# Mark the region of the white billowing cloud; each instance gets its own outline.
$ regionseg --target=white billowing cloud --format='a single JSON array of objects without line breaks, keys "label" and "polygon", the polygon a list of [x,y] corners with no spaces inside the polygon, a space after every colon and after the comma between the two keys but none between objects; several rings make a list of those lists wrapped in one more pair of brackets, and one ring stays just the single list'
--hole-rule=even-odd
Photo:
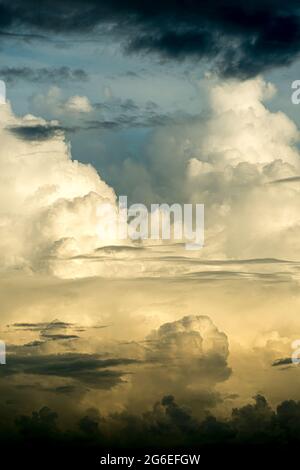
[{"label": "white billowing cloud", "polygon": [[101,246],[113,243],[113,236],[111,232],[111,218],[116,215],[115,193],[100,177],[93,167],[72,160],[69,146],[65,141],[63,133],[58,130],[45,138],[33,140],[20,137],[13,129],[39,129],[45,126],[54,126],[58,123],[48,123],[42,119],[30,115],[20,118],[14,117],[9,104],[0,107],[0,228],[1,235],[0,240],[1,266],[5,268],[25,266],[33,270],[48,269],[51,265],[55,273],[55,264],[53,260],[57,257],[72,257],[87,253]]},{"label": "white billowing cloud", "polygon": [[84,96],[76,96],[78,95],[70,97],[67,101],[66,100],[65,106],[67,110],[72,111],[83,113],[88,113],[92,111],[93,109],[91,104],[88,98]]},{"label": "white billowing cloud", "polygon": [[204,202],[206,206],[207,228],[207,253],[217,256],[237,258],[258,257],[286,257],[294,259],[298,257],[297,252],[300,248],[300,218],[299,214],[300,192],[300,183],[291,181],[275,183],[273,181],[299,176],[300,172],[299,152],[296,145],[300,135],[296,126],[287,116],[280,112],[270,112],[263,103],[274,91],[273,87],[259,78],[245,82],[231,82],[218,85],[209,90],[212,110],[211,116],[200,130],[200,136],[195,148],[195,155],[188,161],[187,176],[187,188],[191,200]]},{"label": "white billowing cloud", "polygon": [[[296,177],[300,176],[299,153],[297,147],[299,132],[295,124],[282,112],[271,112],[263,102],[275,93],[274,87],[257,78],[243,83],[229,81],[209,86],[210,114],[204,119],[178,126],[161,129],[153,134],[152,143],[146,150],[154,155],[149,165],[149,182],[157,177],[157,185],[164,190],[164,202],[192,202],[205,204],[205,247],[197,254],[197,258],[264,258],[269,257],[297,259],[300,246],[299,206],[300,202],[300,184]],[[1,138],[0,161],[0,218],[2,266],[27,266],[33,269],[47,269],[62,277],[98,275],[134,276],[139,275],[181,275],[198,267],[188,263],[188,257],[196,255],[186,252],[187,265],[162,262],[160,254],[144,256],[144,251],[115,251],[107,256],[95,249],[104,246],[119,243],[112,233],[112,221],[117,213],[114,193],[91,166],[72,161],[69,148],[56,122],[48,122],[30,115],[20,118],[15,117],[8,105],[0,108],[0,134]],[[38,140],[20,138],[9,129],[13,127],[57,127],[56,131]],[[88,109],[88,101],[73,97],[72,105]],[[49,103],[59,101],[59,90],[52,89]],[[103,202],[113,203],[113,213],[105,213]],[[139,185],[138,172],[127,183]],[[157,199],[153,186],[150,193],[156,197],[151,202],[163,201],[160,193]],[[73,259],[66,263],[65,258]]]},{"label": "white billowing cloud", "polygon": [[172,393],[180,399],[184,397],[187,401],[197,402],[211,406],[215,405],[219,398],[214,388],[217,384],[227,380],[231,373],[227,363],[229,352],[227,335],[219,330],[208,316],[202,315],[190,315],[173,322],[165,323],[148,335],[146,343],[146,361],[151,366],[145,370],[138,372],[134,379],[139,385],[141,390],[141,383],[145,384],[143,392],[144,397],[152,396],[157,397],[165,393]]},{"label": "white billowing cloud", "polygon": [[[294,122],[282,112],[274,112],[269,109],[267,103],[277,91],[260,77],[243,82],[233,81],[217,82],[210,80],[205,84],[210,110],[206,115],[179,125],[161,128],[154,132],[145,149],[149,173],[147,183],[136,181],[135,192],[139,194],[147,186],[147,202],[156,197],[161,201],[205,203],[205,246],[199,255],[203,258],[260,258],[269,257],[297,259],[300,246],[300,226],[299,222],[300,184],[296,177],[300,176],[300,157],[298,147],[300,133]],[[121,178],[127,178],[126,166]],[[289,179],[284,182],[276,180]]]},{"label": "white billowing cloud", "polygon": [[203,130],[203,137],[200,148],[203,155],[208,161],[237,164],[241,162],[268,164],[278,160],[292,164],[298,164],[298,153],[294,145],[299,138],[299,132],[295,124],[282,112],[270,112],[262,102],[269,99],[276,93],[275,87],[258,78],[244,82],[229,81],[213,86],[210,90],[210,99],[212,114],[211,118],[207,120]]}]

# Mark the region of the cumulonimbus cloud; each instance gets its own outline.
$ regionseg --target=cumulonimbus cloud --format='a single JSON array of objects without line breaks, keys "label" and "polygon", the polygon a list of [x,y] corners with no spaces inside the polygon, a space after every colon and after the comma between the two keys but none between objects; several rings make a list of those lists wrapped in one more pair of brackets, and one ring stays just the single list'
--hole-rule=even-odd
[{"label": "cumulonimbus cloud", "polygon": [[[42,119],[28,115],[23,118],[15,117],[8,103],[0,108],[0,132],[2,145],[0,150],[1,194],[0,219],[1,241],[1,264],[4,269],[19,266],[35,269],[48,268],[51,257],[58,255],[76,255],[85,253],[98,247],[112,243],[109,233],[110,218],[98,208],[103,207],[103,203],[108,203],[111,207],[115,207],[115,192],[101,178],[93,167],[72,160],[70,148],[56,122],[48,123]],[[24,139],[20,134],[11,131],[16,128],[30,131],[33,127],[35,132],[31,133],[31,139]],[[42,129],[45,127],[47,131],[42,138],[36,134],[36,128]],[[52,125],[56,132],[50,132]]]},{"label": "cumulonimbus cloud", "polygon": [[[155,132],[147,151],[154,156],[148,165],[149,181],[157,173],[169,191],[168,199],[178,203],[184,200],[191,203],[204,203],[206,215],[205,224],[205,246],[198,255],[203,259],[242,259],[276,258],[296,260],[300,228],[298,212],[300,193],[298,178],[300,174],[299,153],[297,146],[300,130],[283,112],[271,112],[264,103],[275,93],[274,87],[259,78],[243,82],[231,81],[221,83],[210,82],[208,88],[211,111],[204,119],[175,126],[167,126]],[[0,196],[1,264],[3,269],[20,268],[53,273],[62,277],[71,277],[95,275],[118,275],[129,276],[168,272],[168,276],[172,274],[192,273],[188,262],[171,268],[157,253],[151,263],[141,256],[141,250],[114,252],[113,256],[98,251],[101,247],[124,244],[112,232],[112,217],[116,216],[118,210],[115,193],[101,178],[93,167],[72,160],[70,148],[65,139],[63,129],[57,121],[47,121],[33,116],[15,117],[8,103],[0,108],[0,134],[2,145],[0,152]],[[133,184],[140,185],[137,175],[134,171],[130,176]],[[114,213],[103,210],[108,202]],[[117,265],[112,265],[115,257],[122,258]],[[275,181],[286,181],[281,184],[269,184]]]},{"label": "cumulonimbus cloud", "polygon": [[[205,203],[205,246],[198,255],[203,259],[234,259],[275,258],[298,260],[300,223],[298,210],[300,193],[299,178],[300,172],[298,143],[300,134],[296,124],[287,115],[280,111],[274,112],[269,109],[268,104],[276,92],[274,86],[259,78],[246,81],[229,80],[224,82],[209,80],[205,86],[208,98],[209,112],[201,119],[156,131],[147,148],[147,154],[151,156],[149,166],[159,183],[154,178],[151,189],[153,193],[158,192],[163,188],[167,188],[164,194],[160,193],[160,197],[167,195],[172,201],[176,198],[193,203]],[[281,180],[281,184],[273,183]]]}]

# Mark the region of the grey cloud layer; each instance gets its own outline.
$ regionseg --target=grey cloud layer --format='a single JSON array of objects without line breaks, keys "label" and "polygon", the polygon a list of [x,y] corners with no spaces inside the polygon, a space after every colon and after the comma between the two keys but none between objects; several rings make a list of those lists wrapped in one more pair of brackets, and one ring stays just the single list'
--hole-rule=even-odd
[{"label": "grey cloud layer", "polygon": [[289,0],[283,4],[278,0],[268,0],[247,2],[238,0],[218,0],[208,1],[184,0],[180,1],[168,0],[158,3],[147,0],[115,0],[108,2],[104,0],[73,1],[63,2],[44,0],[37,4],[33,0],[17,1],[12,5],[6,0],[1,1],[0,28],[5,32],[14,33],[22,27],[25,32],[34,34],[73,33],[77,35],[85,33],[96,33],[101,26],[107,35],[119,38],[127,51],[157,53],[166,58],[181,59],[188,57],[212,60],[219,71],[224,75],[246,77],[253,76],[262,71],[271,67],[290,64],[298,57],[300,48],[300,22],[297,1]]},{"label": "grey cloud layer", "polygon": [[4,371],[3,376],[9,376],[19,374],[55,377],[59,377],[77,381],[82,384],[93,386],[93,388],[110,388],[121,382],[125,372],[113,369],[114,367],[127,366],[136,363],[136,360],[124,358],[117,358],[105,359],[93,354],[70,353],[56,355],[52,354],[48,355],[32,354],[27,356],[15,355],[10,355],[8,364]]},{"label": "grey cloud layer", "polygon": [[39,83],[43,82],[60,83],[63,81],[86,81],[88,77],[87,73],[81,69],[72,69],[66,66],[55,68],[43,67],[45,68],[37,68],[35,69],[27,66],[25,67],[4,67],[0,68],[0,77],[8,83],[10,84],[20,80],[25,80],[30,82]]},{"label": "grey cloud layer", "polygon": [[[127,384],[127,390],[134,395],[143,383],[146,388],[143,398],[148,402],[164,393],[177,393],[180,398],[183,394],[187,400],[195,400],[203,405],[214,406],[221,398],[215,390],[215,385],[228,379],[231,373],[227,363],[228,355],[228,340],[226,335],[218,330],[209,317],[191,315],[174,322],[164,324],[139,343],[135,342],[116,342],[110,345],[112,351],[99,339],[97,354],[85,352],[89,342],[97,341],[98,333],[90,329],[99,329],[99,324],[85,329],[80,333],[78,325],[55,320],[49,324],[39,323],[16,323],[9,326],[6,331],[19,344],[7,344],[7,363],[1,374],[6,386],[17,383],[20,390],[24,388],[46,392],[57,393],[57,387],[74,387],[67,394],[79,391],[85,393],[91,390],[107,390],[122,384]],[[24,333],[26,338],[30,337],[33,341],[24,343]],[[5,384],[1,381],[1,388]]]}]

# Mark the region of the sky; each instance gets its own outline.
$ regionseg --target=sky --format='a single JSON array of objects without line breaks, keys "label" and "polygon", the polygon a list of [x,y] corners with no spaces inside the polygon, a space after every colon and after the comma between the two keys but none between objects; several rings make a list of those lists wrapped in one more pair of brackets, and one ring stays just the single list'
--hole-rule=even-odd
[{"label": "sky", "polygon": [[[292,363],[293,342],[300,337],[299,308],[300,191],[299,108],[292,101],[292,83],[300,78],[300,19],[298,2],[217,0],[205,1],[92,0],[42,1],[27,0],[11,2],[1,0],[0,5],[0,79],[6,83],[7,101],[0,106],[0,292],[2,309],[0,335],[7,348],[7,364],[0,366],[0,431],[10,429],[13,434],[24,427],[34,434],[36,425],[45,428],[46,437],[57,420],[60,430],[75,429],[89,433],[92,426],[106,435],[125,436],[130,417],[139,421],[145,441],[155,438],[148,434],[149,420],[159,428],[162,418],[170,425],[171,440],[192,439],[192,433],[203,433],[202,421],[214,415],[224,440],[224,423],[239,442],[244,418],[252,440],[252,412],[272,442],[274,429],[269,428],[285,407],[299,408],[300,379],[298,366]],[[127,195],[129,203],[205,204],[205,240],[203,249],[188,252],[180,242],[118,241],[111,235],[111,220],[101,205],[108,202],[118,212],[117,200],[120,195]]]}]

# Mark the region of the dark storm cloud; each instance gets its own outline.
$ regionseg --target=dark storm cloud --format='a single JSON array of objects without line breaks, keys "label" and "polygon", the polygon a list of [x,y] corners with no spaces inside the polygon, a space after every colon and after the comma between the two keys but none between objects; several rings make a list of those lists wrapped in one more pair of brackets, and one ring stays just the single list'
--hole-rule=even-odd
[{"label": "dark storm cloud", "polygon": [[92,386],[95,388],[109,389],[122,381],[123,376],[127,373],[115,368],[139,363],[139,361],[128,358],[104,358],[98,355],[91,354],[67,353],[65,354],[48,354],[46,355],[32,354],[25,356],[21,354],[10,354],[5,369],[2,369],[2,377],[14,376],[19,374],[66,378],[67,379],[72,379],[81,383]]},{"label": "dark storm cloud", "polygon": [[38,124],[36,125],[15,126],[11,126],[7,129],[18,138],[22,140],[37,141],[43,141],[48,140],[61,135],[65,132],[74,132],[78,129],[74,128],[66,127],[60,125],[44,124]]},{"label": "dark storm cloud", "polygon": [[[178,111],[174,112],[164,113],[156,109],[156,104],[147,102],[144,107],[140,107],[131,100],[116,100],[109,103],[99,103],[93,104],[94,111],[91,112],[94,119],[84,120],[80,116],[75,125],[67,125],[70,111],[66,109],[66,114],[61,116],[63,122],[58,124],[47,123],[43,124],[20,125],[10,126],[7,128],[10,133],[14,134],[17,138],[28,141],[42,141],[51,139],[64,133],[70,133],[94,131],[115,131],[123,129],[142,128],[151,128],[159,126],[178,125],[182,123],[195,122],[195,119],[199,119],[199,115],[193,115]],[[105,120],[102,116],[104,110],[106,114]]]},{"label": "dark storm cloud", "polygon": [[2,31],[34,34],[73,33],[77,36],[84,33],[99,34],[101,28],[121,41],[127,51],[134,52],[156,53],[163,57],[180,60],[188,57],[212,60],[221,74],[228,76],[248,77],[275,66],[288,65],[298,57],[300,48],[300,20],[298,2],[294,0],[283,2],[279,0],[254,0],[250,2],[245,0],[165,0],[161,2],[150,0],[69,0],[65,2],[42,0],[38,3],[33,0],[16,1],[12,3],[7,0],[2,0],[0,7],[0,27]]},{"label": "dark storm cloud", "polygon": [[[97,119],[86,121],[80,128],[80,130],[117,130],[129,128],[149,128],[175,125],[186,124],[189,122],[195,122],[195,120],[200,118],[200,115],[194,115],[176,111],[168,113],[156,112],[146,104],[146,108],[139,107],[133,104],[129,106],[127,103],[119,105],[119,112],[116,112],[116,107],[112,104],[103,106],[111,115],[111,119]],[[95,108],[102,106],[97,104]]]},{"label": "dark storm cloud", "polygon": [[79,337],[78,335],[66,334],[51,334],[43,332],[42,334],[41,332],[41,337],[46,339],[49,340],[55,341],[60,340],[70,340],[79,339]]},{"label": "dark storm cloud", "polygon": [[63,329],[71,327],[75,324],[71,323],[56,321],[56,320],[52,322],[25,323],[21,322],[14,323],[7,326],[13,328],[32,331],[47,329],[56,329],[58,328]]},{"label": "dark storm cloud", "polygon": [[158,118],[150,118],[146,120],[140,120],[139,117],[135,117],[123,115],[119,115],[115,120],[95,120],[86,122],[86,127],[81,130],[117,130],[129,128],[140,128],[154,127],[158,125],[166,125],[171,123],[167,116],[162,116]]},{"label": "dark storm cloud", "polygon": [[281,366],[286,365],[292,364],[292,360],[291,357],[286,357],[288,358],[282,358],[275,360],[272,364],[273,367]]},{"label": "dark storm cloud", "polygon": [[101,325],[83,326],[73,323],[71,323],[55,320],[49,323],[44,322],[30,323],[24,323],[20,322],[8,325],[7,328],[15,330],[16,332],[20,331],[25,332],[35,332],[39,334],[40,339],[29,342],[22,345],[8,345],[11,352],[23,350],[21,348],[29,348],[42,346],[48,341],[64,341],[78,339],[81,337],[77,333],[83,333],[91,329],[104,329],[112,325]]},{"label": "dark storm cloud", "polygon": [[289,183],[300,182],[300,176],[294,176],[292,177],[284,178],[272,181],[269,183],[267,184],[276,184]]},{"label": "dark storm cloud", "polygon": [[43,82],[60,83],[63,81],[86,81],[88,77],[87,73],[81,69],[72,69],[68,67],[64,66],[57,68],[41,68],[33,69],[29,67],[6,67],[0,68],[0,78],[4,80],[8,83],[14,83],[21,80],[37,83],[36,82],[40,83]]},{"label": "dark storm cloud", "polygon": [[19,126],[9,127],[9,131],[17,137],[23,140],[42,141],[50,139],[56,136],[62,134],[63,130],[61,126],[51,125],[45,125],[23,126]]},{"label": "dark storm cloud", "polygon": [[77,333],[80,331],[85,331],[85,329],[76,324],[55,320],[49,323],[43,322],[32,323],[26,322],[20,322],[8,325],[7,326],[10,331],[21,332],[33,332],[39,334],[39,339],[34,340],[20,345],[15,345],[9,344],[8,347],[9,352],[21,353],[25,348],[25,351],[31,348],[37,348],[41,347],[50,341],[72,341],[80,338]]}]

